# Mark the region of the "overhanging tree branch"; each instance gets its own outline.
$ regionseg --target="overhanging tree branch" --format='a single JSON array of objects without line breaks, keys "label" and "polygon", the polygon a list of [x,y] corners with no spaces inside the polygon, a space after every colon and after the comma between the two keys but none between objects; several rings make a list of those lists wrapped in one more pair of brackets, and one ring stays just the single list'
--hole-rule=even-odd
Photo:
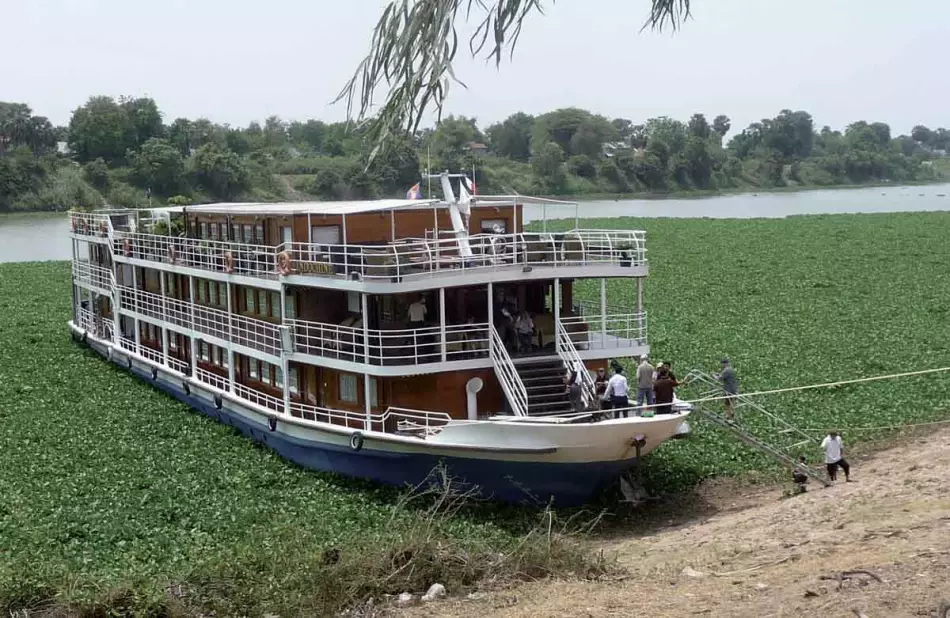
[{"label": "overhanging tree branch", "polygon": [[[396,132],[416,132],[426,110],[434,106],[439,118],[452,82],[465,86],[455,75],[452,64],[458,50],[457,21],[461,18],[466,24],[476,20],[477,25],[468,42],[469,52],[475,57],[488,49],[487,57],[500,66],[503,53],[513,54],[526,17],[532,13],[543,13],[542,0],[392,0],[386,7],[374,30],[369,52],[334,102],[346,101],[348,118],[363,122],[370,118],[367,137],[374,143],[370,161]],[[643,27],[661,30],[667,26],[675,30],[690,13],[690,0],[652,0],[651,12]],[[376,108],[374,96],[381,87],[389,90],[381,106]]]}]

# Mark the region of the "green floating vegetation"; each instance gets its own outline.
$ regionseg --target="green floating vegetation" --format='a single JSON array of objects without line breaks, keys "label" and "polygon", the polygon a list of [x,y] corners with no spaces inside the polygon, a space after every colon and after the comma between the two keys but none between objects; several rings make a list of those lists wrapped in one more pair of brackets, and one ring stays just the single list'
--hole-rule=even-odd
[{"label": "green floating vegetation", "polygon": [[[0,546],[0,611],[54,604],[95,614],[217,611],[219,615],[324,615],[368,596],[420,588],[439,580],[455,591],[487,577],[539,576],[553,572],[597,573],[605,567],[570,544],[550,544],[543,533],[518,540],[536,521],[535,514],[492,508],[439,511],[402,506],[393,491],[301,469],[158,392],[69,339],[65,324],[69,317],[69,266],[63,263],[0,264]],[[950,365],[950,214],[910,214],[797,217],[778,220],[588,220],[586,228],[646,228],[652,273],[644,288],[653,358],[673,361],[678,377],[697,367],[714,371],[723,355],[733,359],[745,392]],[[849,430],[950,419],[950,374],[933,375],[764,397],[764,407],[818,436],[831,425],[843,429],[846,444],[894,435],[894,430]],[[686,489],[704,477],[773,468],[775,464],[697,419],[692,439],[665,444],[647,459],[646,474],[654,492]],[[611,280],[608,301],[616,307],[635,307],[635,284]],[[576,293],[599,299],[596,284],[582,283]],[[412,558],[425,568],[399,568]],[[498,564],[498,551],[510,557]]]}]

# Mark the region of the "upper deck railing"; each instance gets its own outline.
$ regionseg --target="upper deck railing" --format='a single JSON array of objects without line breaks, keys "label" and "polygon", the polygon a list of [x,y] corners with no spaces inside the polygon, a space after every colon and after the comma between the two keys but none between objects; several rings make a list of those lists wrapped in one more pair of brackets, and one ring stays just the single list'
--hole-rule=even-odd
[{"label": "upper deck railing", "polygon": [[[623,267],[645,266],[646,260],[645,232],[634,230],[578,230],[561,233],[477,234],[462,242],[454,238],[409,238],[390,243],[362,244],[285,243],[277,246],[251,245],[235,241],[218,241],[130,232],[115,230],[113,246],[116,253],[132,258],[186,266],[205,270],[268,278],[291,274],[331,278],[358,278],[366,280],[386,281],[456,275],[467,272],[483,272],[517,268],[551,268],[601,265]],[[466,243],[471,252],[461,249]]]}]

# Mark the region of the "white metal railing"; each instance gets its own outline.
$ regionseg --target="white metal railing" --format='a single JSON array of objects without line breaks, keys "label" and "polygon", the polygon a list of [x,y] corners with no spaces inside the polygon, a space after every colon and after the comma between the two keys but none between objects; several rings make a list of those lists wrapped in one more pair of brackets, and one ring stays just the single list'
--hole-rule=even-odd
[{"label": "white metal railing", "polygon": [[76,316],[76,325],[85,330],[91,333],[96,337],[101,339],[110,340],[113,338],[114,328],[114,320],[107,318],[95,316],[91,310],[81,307],[77,307]]},{"label": "white metal railing", "polygon": [[[229,315],[226,311],[167,297],[157,294],[124,286],[118,286],[120,308],[136,312],[152,318],[164,320],[174,325],[209,335],[279,357],[281,348],[281,340],[278,325],[258,319],[233,314]],[[192,321],[192,310],[195,317]]]},{"label": "white metal railing", "polygon": [[596,386],[593,378],[581,359],[569,333],[565,328],[562,322],[558,321],[556,325],[556,349],[569,375],[571,371],[577,371],[581,377],[582,399],[585,408],[589,409],[596,401]]},{"label": "white metal railing", "polygon": [[293,402],[290,406],[292,416],[306,420],[351,427],[362,427],[371,430],[393,433],[399,431],[428,433],[449,423],[452,419],[447,413],[439,412],[425,411],[394,407],[389,407],[384,413],[369,413],[334,409]]},{"label": "white metal railing", "polygon": [[275,397],[235,382],[234,386],[235,392],[239,397],[257,405],[282,413],[284,410],[284,401]]},{"label": "white metal railing", "polygon": [[445,361],[489,357],[489,325],[485,323],[472,323],[457,325],[446,325],[444,331],[438,326],[409,329],[366,329],[300,320],[289,320],[285,323],[292,329],[294,335],[295,351],[310,355],[348,360],[375,365],[411,365],[443,362],[443,347]]},{"label": "white metal railing", "polygon": [[525,386],[516,370],[511,358],[500,335],[495,327],[491,325],[490,353],[495,373],[510,404],[514,415],[519,416],[526,416],[528,407],[527,394]]},{"label": "white metal railing", "polygon": [[548,267],[605,264],[624,266],[641,266],[646,264],[645,232],[633,230],[577,230],[560,233],[478,234],[467,237],[472,254],[469,258],[461,255],[457,238],[409,238],[379,245],[354,245],[303,243],[291,243],[283,246],[291,258],[291,269],[295,274],[338,275],[350,277],[357,272],[362,279],[399,279],[406,277],[457,273],[461,271],[495,269],[514,266]]},{"label": "white metal railing", "polygon": [[114,235],[114,251],[126,257],[163,263],[175,264],[198,269],[260,277],[273,278],[277,277],[277,258],[283,247],[247,244],[234,241],[221,241],[117,231]]},{"label": "white metal railing", "polygon": [[560,320],[575,346],[585,349],[618,349],[646,345],[647,341],[647,312],[622,312],[608,308],[607,313],[602,315],[599,304],[595,303],[588,304],[583,303],[575,306],[579,315],[561,317]]},{"label": "white metal railing", "polygon": [[85,260],[74,260],[72,263],[72,270],[73,280],[78,283],[94,287],[111,295],[114,281],[114,273],[109,269],[95,265]]},{"label": "white metal railing", "polygon": [[195,372],[195,377],[201,382],[225,392],[229,391],[229,382],[228,378],[220,376],[197,366]]},{"label": "white metal railing", "polygon": [[186,375],[190,373],[190,366],[189,364],[174,357],[168,355],[167,360],[167,366],[172,369],[182,374]]},{"label": "white metal railing", "polygon": [[72,233],[81,236],[109,239],[112,231],[111,220],[108,214],[104,213],[90,213],[74,211],[69,211],[71,229]]}]

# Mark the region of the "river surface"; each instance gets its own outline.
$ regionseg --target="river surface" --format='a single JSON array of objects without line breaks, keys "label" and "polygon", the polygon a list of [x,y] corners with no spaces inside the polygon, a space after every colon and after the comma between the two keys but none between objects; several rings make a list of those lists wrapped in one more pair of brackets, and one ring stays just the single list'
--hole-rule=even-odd
[{"label": "river surface", "polygon": [[[652,218],[778,218],[796,215],[926,211],[950,211],[950,184],[920,186],[899,186],[776,193],[743,194],[693,199],[617,200],[582,202],[577,209],[581,217],[613,218],[622,216]],[[68,220],[64,215],[25,214],[0,216],[0,262],[67,260],[71,258]],[[574,217],[575,206],[549,206],[543,211],[538,207],[525,207],[525,222]]]}]

